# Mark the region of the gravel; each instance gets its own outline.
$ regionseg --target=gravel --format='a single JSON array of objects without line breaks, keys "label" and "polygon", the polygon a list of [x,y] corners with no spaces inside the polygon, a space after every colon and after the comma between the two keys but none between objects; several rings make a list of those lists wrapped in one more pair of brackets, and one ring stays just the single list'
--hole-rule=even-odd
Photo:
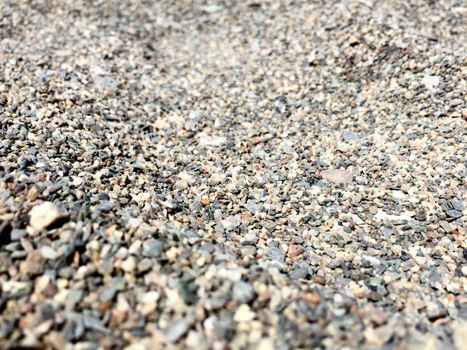
[{"label": "gravel", "polygon": [[461,1],[359,1],[173,1],[3,0],[0,9],[0,348],[153,350],[161,348],[244,349],[463,349],[467,332],[466,162],[466,5]]}]

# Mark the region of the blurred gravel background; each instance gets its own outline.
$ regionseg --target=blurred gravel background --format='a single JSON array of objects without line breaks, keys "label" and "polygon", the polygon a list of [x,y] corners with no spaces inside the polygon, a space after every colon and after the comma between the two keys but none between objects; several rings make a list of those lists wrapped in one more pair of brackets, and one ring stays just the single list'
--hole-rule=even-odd
[{"label": "blurred gravel background", "polygon": [[465,349],[467,342],[466,140],[467,8],[465,1],[222,1],[51,1],[0,0],[0,349],[116,349],[139,350],[166,349]]}]

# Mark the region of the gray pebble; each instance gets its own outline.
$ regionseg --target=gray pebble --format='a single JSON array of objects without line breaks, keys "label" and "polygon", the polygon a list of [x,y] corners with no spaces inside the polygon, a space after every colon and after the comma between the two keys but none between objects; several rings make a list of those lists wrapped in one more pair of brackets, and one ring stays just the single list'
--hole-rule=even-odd
[{"label": "gray pebble", "polygon": [[255,292],[253,287],[250,283],[242,282],[244,281],[239,281],[234,283],[233,288],[233,299],[237,302],[242,304],[251,302],[255,297]]},{"label": "gray pebble", "polygon": [[185,320],[183,319],[176,322],[170,327],[166,333],[166,339],[171,343],[175,343],[180,340],[181,337],[184,336],[189,329],[190,328],[190,324]]},{"label": "gray pebble", "polygon": [[154,258],[156,257],[160,257],[164,251],[164,246],[163,242],[153,239],[151,239],[144,242],[142,252],[143,256],[148,257]]},{"label": "gray pebble", "polygon": [[113,287],[105,287],[101,292],[99,298],[100,301],[104,303],[108,302],[114,299],[114,298],[117,293],[117,289]]}]

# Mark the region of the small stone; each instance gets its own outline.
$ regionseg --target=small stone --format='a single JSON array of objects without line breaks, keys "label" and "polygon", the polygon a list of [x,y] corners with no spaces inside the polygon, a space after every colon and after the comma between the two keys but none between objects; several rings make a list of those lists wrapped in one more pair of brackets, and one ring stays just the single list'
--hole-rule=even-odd
[{"label": "small stone", "polygon": [[437,301],[433,302],[428,302],[427,304],[426,315],[428,319],[432,322],[444,317],[448,315],[446,308],[440,303],[440,302]]},{"label": "small stone", "polygon": [[160,257],[162,254],[164,250],[164,245],[161,241],[153,239],[149,239],[143,243],[143,247],[142,252],[143,256],[153,258]]},{"label": "small stone", "polygon": [[33,202],[38,198],[39,194],[39,190],[36,186],[32,186],[29,190],[27,196],[28,201]]},{"label": "small stone", "polygon": [[389,314],[383,310],[382,310],[378,308],[372,308],[372,309],[368,315],[371,321],[377,326],[381,326],[386,323],[389,317]]},{"label": "small stone", "polygon": [[102,303],[106,303],[113,300],[117,293],[117,289],[113,287],[105,287],[100,294],[99,299]]},{"label": "small stone", "polygon": [[95,330],[104,333],[108,333],[108,330],[104,327],[102,323],[99,319],[89,315],[82,315],[83,319],[83,322],[86,329]]},{"label": "small stone", "polygon": [[270,248],[269,248],[267,252],[267,256],[271,259],[277,261],[281,263],[283,263],[285,259],[285,255],[284,254],[280,248],[272,247]]},{"label": "small stone", "polygon": [[462,214],[460,211],[456,210],[452,209],[454,210],[450,210],[446,211],[447,216],[448,216],[455,219],[459,218],[463,215]]},{"label": "small stone", "polygon": [[352,175],[349,171],[342,169],[329,169],[321,172],[320,174],[322,178],[332,183],[339,184],[348,184],[352,183]]},{"label": "small stone", "polygon": [[49,246],[42,246],[40,249],[42,256],[46,259],[55,260],[57,256],[57,254],[55,250]]},{"label": "small stone", "polygon": [[209,14],[211,14],[219,11],[223,9],[223,7],[222,6],[213,4],[214,5],[206,5],[201,7],[201,10]]},{"label": "small stone", "polygon": [[374,206],[370,206],[368,209],[369,211],[372,215],[376,215],[378,212],[378,207]]},{"label": "small stone", "polygon": [[120,247],[116,253],[115,256],[115,258],[120,259],[126,259],[128,257],[129,253],[128,249],[125,247]]},{"label": "small stone", "polygon": [[114,205],[113,204],[111,201],[103,201],[97,206],[96,211],[106,213],[111,211]]},{"label": "small stone", "polygon": [[463,100],[459,98],[455,98],[457,99],[454,99],[449,102],[449,106],[452,107],[456,107],[463,104]]},{"label": "small stone", "polygon": [[239,322],[247,322],[251,321],[256,317],[255,313],[251,311],[250,307],[246,304],[241,304],[243,305],[240,305],[235,313],[234,317],[234,321]]},{"label": "small stone", "polygon": [[12,229],[10,233],[10,237],[12,241],[17,241],[24,237],[26,234],[26,230],[18,229]]},{"label": "small stone", "polygon": [[255,292],[253,287],[251,284],[241,281],[236,281],[233,287],[233,299],[237,302],[242,304],[246,304],[252,301],[255,297]]},{"label": "small stone", "polygon": [[462,110],[462,114],[463,118],[467,120],[467,108],[466,108]]},{"label": "small stone", "polygon": [[187,321],[182,319],[174,323],[168,330],[166,334],[166,338],[168,342],[172,343],[176,343],[184,334],[186,334],[190,327],[190,325]]},{"label": "small stone", "polygon": [[148,315],[152,313],[156,310],[157,304],[157,302],[159,298],[159,293],[155,291],[149,291],[143,295],[141,299],[141,303],[138,307],[138,311],[140,311],[144,316]]},{"label": "small stone", "polygon": [[347,130],[343,132],[343,135],[342,135],[345,142],[356,141],[360,139],[360,136],[354,132],[348,131]]},{"label": "small stone", "polygon": [[150,271],[154,264],[153,261],[150,260],[152,259],[143,259],[138,263],[137,268],[138,272],[140,273]]},{"label": "small stone", "polygon": [[41,291],[42,295],[49,299],[53,298],[58,292],[58,288],[55,284],[51,283],[48,283],[46,287]]},{"label": "small stone", "polygon": [[110,91],[116,89],[116,88],[118,84],[115,80],[109,77],[103,76],[96,76],[94,80],[95,86],[98,90],[105,91]]},{"label": "small stone", "polygon": [[214,136],[202,135],[199,140],[199,142],[202,146],[206,146],[219,147],[224,145],[227,141],[228,140],[224,137],[218,136]]},{"label": "small stone", "polygon": [[76,304],[80,302],[83,297],[83,290],[76,289],[72,289],[68,294],[66,300],[66,308],[69,309],[73,309]]},{"label": "small stone", "polygon": [[453,198],[450,202],[453,208],[454,209],[458,211],[462,211],[464,208],[465,207],[463,202],[456,198]]},{"label": "small stone", "polygon": [[301,266],[299,266],[295,268],[294,269],[289,275],[289,277],[293,280],[305,279],[308,276],[309,272],[309,268]]},{"label": "small stone", "polygon": [[444,286],[442,282],[441,277],[436,271],[437,270],[434,270],[429,273],[428,278],[429,284],[433,289],[442,290],[443,287],[444,289]]},{"label": "small stone", "polygon": [[187,180],[181,179],[177,181],[176,184],[177,189],[183,190],[188,188],[189,186],[189,184]]},{"label": "small stone", "polygon": [[135,257],[131,256],[130,256],[123,262],[121,266],[124,271],[129,273],[133,273],[135,271],[136,267],[136,261]]},{"label": "small stone", "polygon": [[440,221],[439,224],[442,229],[446,232],[449,233],[453,231],[454,229],[454,228],[451,224],[446,221]]},{"label": "small stone", "polygon": [[426,88],[430,90],[432,90],[438,87],[441,82],[441,77],[437,76],[433,76],[427,75],[429,76],[425,76],[422,81]]},{"label": "small stone", "polygon": [[368,256],[363,256],[363,261],[367,262],[370,265],[374,267],[375,267],[381,264],[381,261],[377,258],[370,256],[366,255]]},{"label": "small stone", "polygon": [[44,259],[41,252],[39,250],[35,250],[31,252],[30,252],[26,260],[22,266],[22,271],[29,274],[33,275],[37,275],[42,273],[43,272],[45,260]]},{"label": "small stone", "polygon": [[253,214],[255,214],[260,211],[263,207],[262,205],[257,203],[254,201],[249,200],[245,205],[244,203],[244,207],[248,210]]},{"label": "small stone", "polygon": [[63,216],[60,210],[54,203],[50,202],[45,202],[35,206],[29,213],[30,217],[30,224],[35,230],[39,231],[48,227],[60,220]]},{"label": "small stone", "polygon": [[230,216],[220,222],[225,230],[229,231],[233,230],[239,226],[241,221],[241,217],[240,215],[236,215],[234,216]]}]

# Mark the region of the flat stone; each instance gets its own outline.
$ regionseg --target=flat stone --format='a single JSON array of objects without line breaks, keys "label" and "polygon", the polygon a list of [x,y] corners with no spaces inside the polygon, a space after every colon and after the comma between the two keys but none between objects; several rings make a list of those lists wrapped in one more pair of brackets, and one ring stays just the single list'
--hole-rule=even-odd
[{"label": "flat stone", "polygon": [[422,81],[426,88],[430,90],[432,90],[436,88],[440,85],[441,81],[441,77],[440,76],[436,76],[428,75],[424,77]]},{"label": "flat stone", "polygon": [[463,210],[465,206],[463,202],[456,198],[453,198],[450,202],[454,210],[461,211]]},{"label": "flat stone", "polygon": [[447,216],[448,216],[455,219],[460,218],[462,216],[462,212],[452,209],[454,210],[450,210],[446,211]]},{"label": "flat stone", "polygon": [[332,183],[337,184],[348,184],[352,183],[352,175],[349,171],[342,169],[329,169],[321,172],[320,174],[322,178]]},{"label": "flat stone", "polygon": [[356,141],[360,139],[360,136],[357,134],[353,132],[349,131],[345,130],[347,131],[344,131],[342,136],[345,142]]},{"label": "flat stone", "polygon": [[225,137],[219,136],[214,136],[202,135],[199,140],[200,145],[205,146],[219,147],[225,145],[223,144],[227,143],[227,139]]}]

